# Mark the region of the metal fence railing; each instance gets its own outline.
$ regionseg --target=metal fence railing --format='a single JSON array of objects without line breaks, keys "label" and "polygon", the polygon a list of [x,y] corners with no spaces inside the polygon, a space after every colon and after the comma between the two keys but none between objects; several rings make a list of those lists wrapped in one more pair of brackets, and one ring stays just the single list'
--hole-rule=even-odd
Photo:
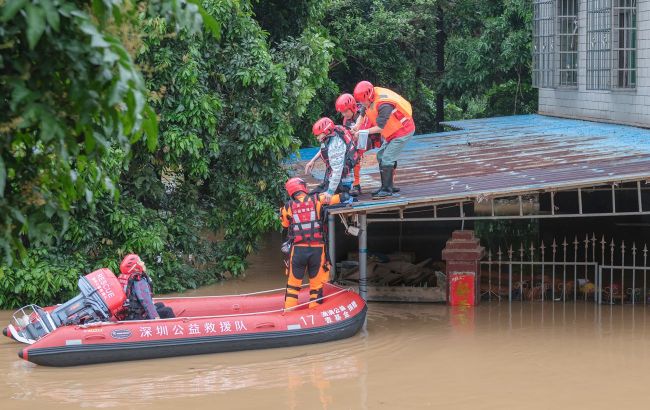
[{"label": "metal fence railing", "polygon": [[648,269],[647,263],[648,249],[646,245],[640,250],[634,242],[628,247],[623,240],[619,244],[613,239],[607,241],[603,235],[599,242],[594,234],[579,241],[576,236],[573,242],[568,242],[565,238],[560,244],[554,239],[551,245],[546,247],[543,241],[539,246],[521,244],[517,249],[510,245],[505,252],[499,247],[496,252],[488,251],[487,260],[481,261],[481,296],[483,300],[534,301],[592,301],[596,303],[621,304],[647,304],[649,294],[647,273]]}]

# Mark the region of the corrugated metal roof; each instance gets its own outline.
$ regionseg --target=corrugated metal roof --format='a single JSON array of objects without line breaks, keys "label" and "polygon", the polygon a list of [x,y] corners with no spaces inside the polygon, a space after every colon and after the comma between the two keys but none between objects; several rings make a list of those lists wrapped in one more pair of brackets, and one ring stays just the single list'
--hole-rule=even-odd
[{"label": "corrugated metal roof", "polygon": [[[589,186],[629,180],[650,179],[650,130],[626,126],[557,118],[538,115],[524,115],[450,122],[446,124],[459,130],[449,132],[414,136],[401,155],[395,184],[401,188],[400,196],[374,202],[366,192],[353,207],[338,212],[368,211],[453,201],[583,186]],[[365,155],[362,167],[362,187],[368,192],[380,185],[375,155],[372,151]],[[316,184],[323,174],[323,166],[312,171],[312,178],[308,178],[309,184]],[[313,157],[315,150],[301,152],[302,158]],[[303,161],[296,163],[298,174],[302,174]]]}]

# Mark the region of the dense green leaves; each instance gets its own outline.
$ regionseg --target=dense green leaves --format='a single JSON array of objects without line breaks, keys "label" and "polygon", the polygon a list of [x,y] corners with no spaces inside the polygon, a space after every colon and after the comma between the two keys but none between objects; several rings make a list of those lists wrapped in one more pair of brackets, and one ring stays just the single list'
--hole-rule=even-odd
[{"label": "dense green leaves", "polygon": [[[143,27],[148,36],[140,60],[144,66],[151,68],[147,77],[149,88],[154,90],[152,103],[161,117],[160,149],[152,155],[142,151],[137,155],[151,165],[155,174],[173,175],[174,193],[196,187],[198,203],[205,212],[204,223],[213,230],[222,232],[223,240],[217,242],[216,271],[238,274],[244,267],[244,258],[252,251],[259,234],[277,226],[276,209],[282,194],[281,187],[286,177],[280,164],[297,146],[294,127],[318,89],[326,80],[333,44],[313,26],[308,26],[296,37],[285,38],[274,47],[268,43],[266,36],[253,16],[250,3],[233,1],[204,1],[205,10],[220,22],[221,36],[219,40],[206,36],[194,36],[184,32],[170,37],[170,29],[157,19],[143,20]],[[146,168],[131,169],[131,175],[147,172]]]},{"label": "dense green leaves", "polygon": [[[418,132],[426,133],[436,130],[436,101],[438,96],[444,96],[446,119],[472,118],[484,116],[534,112],[536,108],[536,94],[530,84],[532,8],[528,0],[489,1],[461,0],[456,1],[440,0],[403,1],[399,0],[331,0],[321,20],[335,43],[334,58],[329,74],[331,81],[322,87],[308,109],[309,114],[299,128],[306,144],[314,143],[307,135],[312,122],[324,113],[336,117],[332,103],[339,93],[350,92],[358,81],[366,79],[376,84],[392,88],[412,102]],[[261,2],[256,8],[262,14],[261,21],[274,38],[281,38],[307,22],[304,11],[312,1],[298,1],[293,8],[271,9],[272,0]],[[442,54],[436,47],[441,37],[445,42]],[[437,68],[443,56],[444,70]]]},{"label": "dense green leaves", "polygon": [[3,6],[2,16],[0,20],[4,23],[8,21],[14,17],[18,11],[22,9],[27,4],[27,0],[6,0]]},{"label": "dense green leaves", "polygon": [[[108,154],[112,146],[128,152],[131,144],[139,140],[144,132],[149,149],[154,149],[157,142],[157,121],[155,112],[147,105],[148,93],[141,75],[118,33],[130,30],[136,14],[133,4],[115,0],[94,1],[91,8],[84,4],[66,0],[7,0],[3,7],[0,29],[0,150],[1,159],[0,178],[0,245],[3,249],[3,260],[10,264],[17,254],[24,255],[27,248],[51,244],[53,238],[59,238],[79,200],[91,202],[102,197],[103,192],[114,194],[118,175],[107,170]],[[181,0],[148,3],[152,10],[192,32],[199,31],[203,9],[196,6],[184,7]],[[218,35],[218,24],[211,20],[210,26],[214,34]]]},{"label": "dense green leaves", "polygon": [[536,95],[531,86],[531,39],[532,13],[530,2],[526,0],[518,0],[477,2],[466,0],[450,3],[446,8],[448,37],[446,55],[446,68],[441,88],[448,97],[449,104],[456,106],[463,112],[459,117],[470,118],[481,116],[506,115],[535,112],[537,106]]},{"label": "dense green leaves", "polygon": [[1,156],[0,159],[0,198],[4,198],[4,192],[6,184],[6,176],[7,178],[5,163],[4,165],[4,161]]},{"label": "dense green leaves", "polygon": [[418,132],[432,131],[437,125],[436,111],[442,102],[448,119],[534,111],[537,97],[530,85],[530,4],[525,0],[490,1],[403,0],[295,0],[290,6],[279,0],[132,0],[4,0],[0,16],[0,245],[5,263],[0,268],[0,305],[11,306],[25,302],[49,303],[74,291],[77,275],[104,265],[116,270],[119,258],[127,252],[140,252],[150,268],[158,291],[178,291],[241,272],[261,233],[277,227],[277,211],[286,175],[281,162],[304,142],[311,143],[310,124],[325,113],[334,116],[333,101],[363,78],[394,89],[413,102]]},{"label": "dense green leaves", "polygon": [[15,307],[30,303],[38,303],[43,304],[55,300],[62,300],[76,291],[77,286],[78,272],[88,270],[83,255],[77,254],[70,257],[64,257],[50,254],[46,251],[41,249],[29,250],[27,255],[20,261],[16,263],[10,268],[0,266],[0,306],[7,307]]},{"label": "dense green leaves", "polygon": [[[2,50],[7,69],[0,84],[5,98],[0,101],[7,116],[0,119],[3,134],[1,179],[5,194],[0,207],[7,260],[18,248],[23,255],[15,265],[2,267],[9,283],[19,283],[30,268],[44,273],[27,277],[38,281],[57,271],[82,273],[102,265],[116,269],[119,258],[127,252],[138,252],[149,263],[158,291],[182,290],[218,279],[223,272],[240,273],[260,234],[277,226],[277,210],[286,176],[281,163],[298,145],[293,129],[318,89],[326,80],[333,45],[318,27],[309,24],[294,37],[286,37],[273,47],[253,16],[249,1],[207,0],[201,3],[150,2],[147,13],[135,13],[109,0],[92,2],[92,13],[62,0],[52,2],[60,20],[51,15],[53,9],[40,0],[16,8],[34,7],[36,12],[15,13],[0,33],[0,43],[17,39],[12,48]],[[47,291],[37,295],[18,285],[1,304],[15,304],[21,301],[50,302],[61,294]],[[204,30],[196,31],[192,16],[203,15]],[[175,13],[177,20],[166,18],[165,13]],[[190,24],[177,24],[184,19]]]},{"label": "dense green leaves", "polygon": [[[27,30],[26,34],[29,46],[30,49],[34,49],[45,29],[46,25],[45,12],[43,8],[32,3],[28,3],[25,8],[26,16]],[[57,26],[56,30],[58,30],[58,20],[57,22]]]},{"label": "dense green leaves", "polygon": [[0,204],[0,219],[7,235],[0,238],[8,262],[14,256],[10,250],[48,243],[60,233],[74,204],[81,198],[90,198],[85,192],[91,187],[102,189],[110,185],[96,182],[116,177],[106,172],[103,162],[107,149],[113,144],[128,150],[129,138],[140,135],[147,90],[130,56],[115,37],[94,24],[91,17],[68,2],[60,2],[58,8],[46,2],[24,4],[23,11],[1,27],[0,43],[13,45],[2,49],[4,68],[0,83],[0,94],[7,97],[0,99],[0,130],[3,136],[0,149],[7,172],[4,200]]}]

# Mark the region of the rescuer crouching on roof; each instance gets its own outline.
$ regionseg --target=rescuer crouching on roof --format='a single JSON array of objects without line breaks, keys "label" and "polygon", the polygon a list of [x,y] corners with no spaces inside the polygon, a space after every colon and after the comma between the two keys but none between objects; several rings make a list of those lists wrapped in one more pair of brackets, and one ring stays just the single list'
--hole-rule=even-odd
[{"label": "rescuer crouching on roof", "polygon": [[[330,118],[324,117],[316,122],[313,126],[312,131],[317,138],[321,145],[319,155],[325,163],[326,169],[325,176],[322,183],[309,194],[327,192],[329,196],[342,192],[349,193],[352,183],[352,172],[358,160],[358,155],[352,134],[344,126],[336,125]],[[306,173],[311,172],[311,168],[316,157],[304,168]]]},{"label": "rescuer crouching on roof", "polygon": [[372,194],[373,200],[392,196],[394,192],[399,192],[398,188],[394,187],[394,178],[398,157],[407,142],[415,131],[415,125],[412,115],[411,104],[398,94],[388,89],[374,86],[369,81],[361,81],[355,86],[354,93],[355,100],[362,104],[361,116],[353,130],[357,136],[363,118],[369,122],[370,128],[367,130],[369,134],[380,133],[384,141],[377,153],[381,178],[381,188]]},{"label": "rescuer crouching on roof", "polygon": [[291,178],[286,182],[285,187],[290,199],[281,209],[281,225],[288,230],[288,235],[292,242],[289,251],[289,258],[286,273],[288,277],[285,298],[284,308],[289,309],[298,305],[298,297],[305,273],[308,275],[310,288],[310,300],[309,307],[313,308],[322,303],[323,289],[324,284],[329,281],[329,263],[327,255],[322,217],[325,206],[341,203],[341,196],[347,197],[346,193],[332,196],[327,193],[307,195],[307,186],[301,178]]}]

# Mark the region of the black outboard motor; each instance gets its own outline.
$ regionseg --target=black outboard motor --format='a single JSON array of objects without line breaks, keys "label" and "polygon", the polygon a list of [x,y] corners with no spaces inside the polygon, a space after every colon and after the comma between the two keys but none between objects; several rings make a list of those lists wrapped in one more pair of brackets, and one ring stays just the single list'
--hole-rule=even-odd
[{"label": "black outboard motor", "polygon": [[86,324],[96,322],[108,321],[115,313],[121,309],[126,299],[125,293],[116,277],[109,269],[104,268],[93,272],[79,279],[78,284],[81,293],[72,299],[49,312],[35,305],[28,305],[15,312],[12,321],[8,328],[13,338],[25,343],[33,343],[60,326]]},{"label": "black outboard motor", "polygon": [[112,315],[108,307],[101,297],[98,290],[93,287],[85,277],[81,277],[78,282],[78,286],[81,293],[72,299],[56,308],[50,314],[56,326],[74,325],[108,320]]}]

